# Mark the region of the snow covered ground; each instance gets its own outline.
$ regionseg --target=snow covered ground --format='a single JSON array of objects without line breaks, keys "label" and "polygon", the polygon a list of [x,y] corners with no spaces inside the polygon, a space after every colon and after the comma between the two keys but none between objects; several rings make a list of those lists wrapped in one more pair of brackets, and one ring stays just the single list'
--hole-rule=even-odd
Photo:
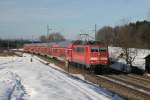
[{"label": "snow covered ground", "polygon": [[90,84],[77,78],[72,77],[55,69],[49,66],[58,67],[55,64],[45,65],[38,60],[40,58],[38,58],[34,56],[33,58],[33,62],[30,62],[31,56],[32,55],[24,54],[23,57],[0,57],[0,100],[122,100],[122,98],[117,95],[110,92],[103,88],[99,88],[98,86]]},{"label": "snow covered ground", "polygon": [[[148,55],[150,54],[150,50],[144,49],[137,49],[137,54],[135,60],[133,62],[133,66],[135,66],[141,69],[144,69],[145,71],[145,59],[144,58]],[[120,65],[125,64],[126,64],[125,59],[124,59],[119,58],[118,60],[119,55],[122,53],[122,49],[119,47],[109,47],[109,53],[110,57],[117,61],[117,63],[118,61]],[[117,68],[119,66],[118,64]],[[134,49],[133,47],[132,49]],[[115,67],[114,65],[113,67]]]}]

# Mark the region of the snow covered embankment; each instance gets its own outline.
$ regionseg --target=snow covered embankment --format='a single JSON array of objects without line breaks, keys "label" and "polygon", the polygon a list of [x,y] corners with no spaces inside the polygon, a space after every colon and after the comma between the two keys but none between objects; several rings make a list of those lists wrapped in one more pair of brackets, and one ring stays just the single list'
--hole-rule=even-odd
[{"label": "snow covered embankment", "polygon": [[21,83],[20,77],[14,73],[9,71],[6,72],[0,71],[0,100],[22,100],[24,96],[25,93],[24,88]]},{"label": "snow covered embankment", "polygon": [[[59,71],[52,68],[50,67],[52,66],[56,68],[57,66],[53,64],[47,65],[45,65],[38,60],[37,61],[37,57],[29,55],[30,54],[24,54],[23,57],[16,57],[12,59],[13,61],[11,62],[11,56],[10,59],[6,58],[0,58],[0,62],[1,64],[1,59],[3,59],[2,65],[0,65],[1,69],[0,70],[0,100],[28,100],[122,100],[122,98],[117,95],[110,92],[105,89],[99,87],[80,80],[69,76],[69,75],[62,73]],[[30,60],[32,56],[33,61],[31,62]],[[10,62],[8,63],[3,63],[5,62]]]}]

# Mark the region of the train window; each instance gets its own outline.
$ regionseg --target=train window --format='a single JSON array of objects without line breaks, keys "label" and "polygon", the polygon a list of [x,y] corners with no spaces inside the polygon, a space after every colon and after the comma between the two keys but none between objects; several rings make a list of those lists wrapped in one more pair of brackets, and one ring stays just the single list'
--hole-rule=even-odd
[{"label": "train window", "polygon": [[84,52],[84,48],[80,48],[80,52]]},{"label": "train window", "polygon": [[91,48],[91,52],[94,53],[99,53],[97,52],[103,53],[101,52],[106,52],[106,48]]},{"label": "train window", "polygon": [[95,53],[99,52],[99,48],[91,48],[91,52],[94,53]]},{"label": "train window", "polygon": [[99,48],[99,52],[106,52],[106,48]]},{"label": "train window", "polygon": [[72,49],[76,52],[84,52],[84,48],[82,47],[79,47]]},{"label": "train window", "polygon": [[78,48],[77,46],[77,52],[80,52],[81,51],[79,46]]}]

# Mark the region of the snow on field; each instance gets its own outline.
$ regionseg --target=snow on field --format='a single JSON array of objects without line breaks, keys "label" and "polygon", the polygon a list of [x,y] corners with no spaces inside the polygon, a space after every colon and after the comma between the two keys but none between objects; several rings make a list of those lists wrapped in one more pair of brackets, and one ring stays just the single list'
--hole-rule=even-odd
[{"label": "snow on field", "polygon": [[20,81],[20,77],[14,73],[7,71],[1,71],[0,74],[0,100],[17,100],[15,99],[20,100],[22,100],[25,95],[25,92],[23,87]]},{"label": "snow on field", "polygon": [[[144,49],[137,49],[137,55],[133,63],[133,66],[136,66],[141,69],[145,69],[145,59],[144,58],[148,55],[150,54],[150,50]],[[109,47],[109,52],[110,56],[112,59],[117,61],[118,62],[119,62],[123,64],[125,64],[125,60],[123,59],[118,59],[119,55],[122,53],[122,49],[119,47]]]},{"label": "snow on field", "polygon": [[[103,88],[99,88],[98,86],[88,83],[77,78],[72,77],[66,74],[54,69],[47,65],[45,65],[38,60],[37,57],[33,57],[33,62],[30,62],[31,56],[31,55],[26,54],[25,53],[23,57],[0,57],[0,100],[118,100],[123,99],[117,95],[110,92]],[[56,67],[56,65],[51,65]]]}]

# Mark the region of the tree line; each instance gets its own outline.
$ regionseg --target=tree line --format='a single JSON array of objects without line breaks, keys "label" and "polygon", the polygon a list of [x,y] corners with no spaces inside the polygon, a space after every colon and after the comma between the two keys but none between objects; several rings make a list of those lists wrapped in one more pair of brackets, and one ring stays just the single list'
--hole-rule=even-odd
[{"label": "tree line", "polygon": [[5,49],[11,49],[22,48],[25,43],[32,43],[32,41],[28,40],[17,39],[11,40],[13,39],[0,39],[0,50],[5,50],[3,49],[7,50]]},{"label": "tree line", "polygon": [[39,40],[42,42],[56,42],[65,41],[66,39],[65,40],[64,36],[57,32],[53,33],[47,35],[44,35],[40,36]]},{"label": "tree line", "polygon": [[148,21],[137,21],[137,22],[125,24],[123,25],[113,27],[109,26],[105,26],[99,30],[98,30],[96,38],[97,41],[101,41],[109,45],[124,47],[141,48],[149,48],[150,50],[150,22]]},{"label": "tree line", "polygon": [[58,42],[63,41],[66,39],[59,33],[51,33],[53,34],[49,34],[48,36],[43,35],[39,37],[39,40],[34,41],[36,40],[31,40],[17,39],[0,39],[0,52],[2,50],[11,49],[22,48],[24,44],[29,43],[37,43],[52,42]]}]

